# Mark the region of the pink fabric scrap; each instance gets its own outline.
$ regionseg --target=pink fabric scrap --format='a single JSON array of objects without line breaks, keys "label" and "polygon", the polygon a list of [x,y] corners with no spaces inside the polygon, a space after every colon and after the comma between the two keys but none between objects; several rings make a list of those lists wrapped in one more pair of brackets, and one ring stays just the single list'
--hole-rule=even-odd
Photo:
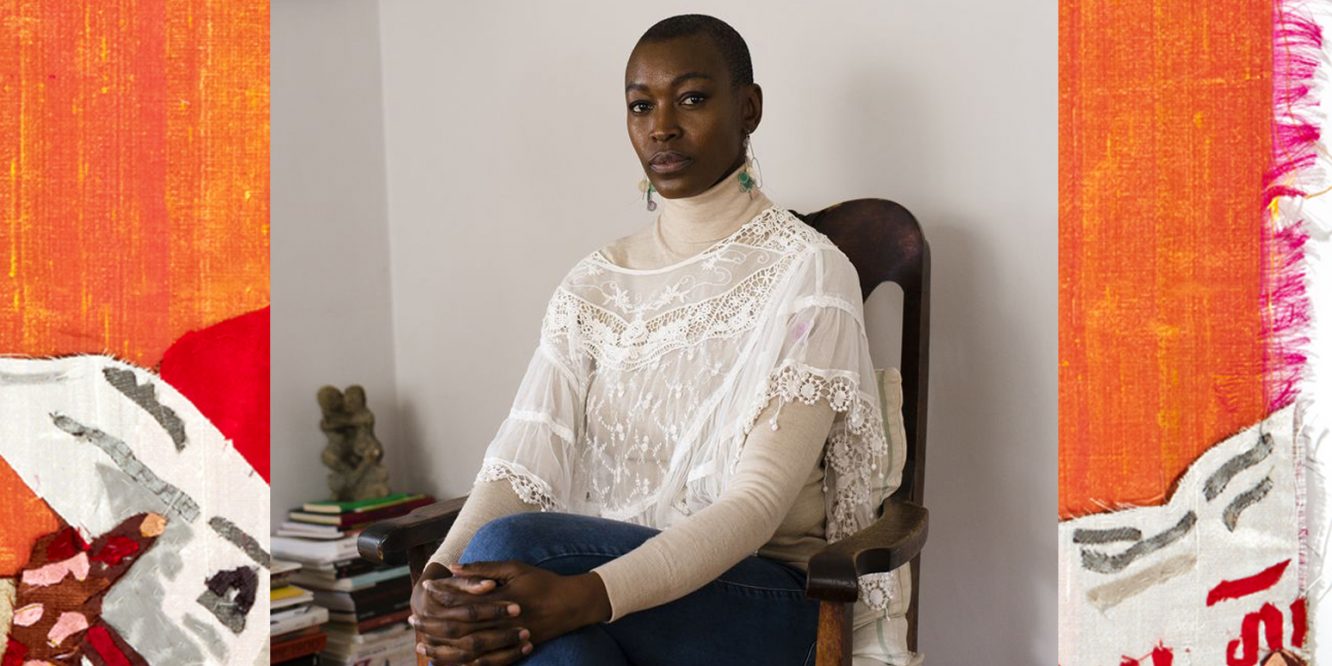
[{"label": "pink fabric scrap", "polygon": [[39,603],[32,603],[16,610],[13,615],[13,624],[17,626],[31,626],[40,620],[44,613],[44,607]]},{"label": "pink fabric scrap", "polygon": [[83,614],[75,612],[63,612],[48,633],[48,641],[53,646],[58,646],[67,638],[72,635],[86,630],[89,626],[86,618]]},{"label": "pink fabric scrap", "polygon": [[85,580],[89,572],[89,560],[86,552],[81,552],[71,558],[58,562],[48,564],[36,569],[23,571],[22,584],[36,586],[47,586],[55,584],[64,579],[67,574],[73,575],[76,580],[81,581]]}]

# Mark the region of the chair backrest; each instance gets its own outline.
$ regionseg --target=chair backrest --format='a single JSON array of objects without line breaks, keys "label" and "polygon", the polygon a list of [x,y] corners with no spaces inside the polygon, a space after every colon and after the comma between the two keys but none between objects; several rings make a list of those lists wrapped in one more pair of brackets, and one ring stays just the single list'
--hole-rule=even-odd
[{"label": "chair backrest", "polygon": [[[903,418],[907,442],[907,452],[901,484],[892,497],[923,506],[928,387],[930,254],[928,244],[918,223],[912,214],[899,204],[884,199],[860,199],[840,203],[810,214],[792,213],[831,239],[855,266],[860,280],[863,299],[867,299],[877,286],[885,282],[897,283],[903,292],[903,311],[900,371],[902,376]],[[907,615],[908,624],[907,643],[910,650],[917,650],[921,561],[918,555],[911,563],[911,597]]]},{"label": "chair backrest", "polygon": [[879,283],[894,282],[903,290],[903,320],[901,362],[904,425],[907,436],[907,452],[901,485],[893,496],[922,505],[925,462],[929,343],[929,303],[930,257],[928,244],[918,223],[912,214],[899,204],[884,199],[859,199],[837,204],[810,214],[792,213],[831,239],[851,261],[859,275],[863,298],[867,299]]}]

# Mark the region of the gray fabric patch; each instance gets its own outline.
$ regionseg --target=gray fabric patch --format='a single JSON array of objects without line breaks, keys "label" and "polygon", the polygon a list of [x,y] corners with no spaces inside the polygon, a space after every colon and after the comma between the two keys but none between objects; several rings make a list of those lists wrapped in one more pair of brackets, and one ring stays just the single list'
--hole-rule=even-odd
[{"label": "gray fabric patch", "polygon": [[1122,570],[1138,558],[1156,551],[1177,540],[1189,531],[1196,522],[1196,514],[1190,510],[1176,525],[1161,533],[1146,540],[1137,542],[1121,553],[1112,556],[1102,552],[1085,549],[1082,550],[1082,564],[1084,568],[1097,573],[1114,573]]},{"label": "gray fabric patch", "polygon": [[1138,573],[1093,588],[1087,592],[1088,601],[1100,610],[1104,611],[1154,586],[1186,572],[1196,565],[1196,555],[1188,552],[1149,567]]},{"label": "gray fabric patch", "polygon": [[252,559],[266,569],[270,568],[271,560],[270,556],[254,538],[230,521],[222,516],[215,516],[209,519],[209,525],[224,539],[234,544],[244,552]]},{"label": "gray fabric patch", "polygon": [[256,600],[258,578],[256,569],[248,567],[240,567],[230,570],[220,571],[206,581],[207,589],[197,598],[197,602],[209,610],[220,622],[234,633],[238,635],[244,631],[247,615]]},{"label": "gray fabric patch", "polygon": [[1141,531],[1136,528],[1124,527],[1120,528],[1096,529],[1075,529],[1072,539],[1073,543],[1084,544],[1100,544],[1124,541],[1140,541],[1142,537]]},{"label": "gray fabric patch", "polygon": [[1235,475],[1265,459],[1273,451],[1274,441],[1269,434],[1263,433],[1255,446],[1249,450],[1232,458],[1225,463],[1205,481],[1203,490],[1205,498],[1209,501],[1213,500],[1223,492],[1226,486]]},{"label": "gray fabric patch", "polygon": [[48,384],[60,382],[66,380],[66,374],[62,371],[55,371],[51,372],[25,373],[0,372],[0,384],[15,385]]},{"label": "gray fabric patch", "polygon": [[133,371],[112,367],[105,367],[102,372],[108,383],[151,415],[170,436],[178,451],[184,450],[186,442],[185,424],[172,409],[160,403],[155,394],[155,388],[150,382],[139,385]]},{"label": "gray fabric patch", "polygon": [[1263,499],[1274,485],[1271,477],[1267,477],[1254,487],[1235,497],[1223,512],[1222,520],[1229,531],[1234,532],[1239,516],[1245,509]]},{"label": "gray fabric patch", "polygon": [[245,616],[238,612],[235,603],[215,594],[211,590],[206,590],[198,597],[197,602],[207,609],[225,626],[235,634],[239,635],[244,631],[245,623]]},{"label": "gray fabric patch", "polygon": [[97,429],[87,427],[68,417],[58,414],[52,414],[53,423],[62,430],[78,438],[88,441],[103,450],[116,464],[122,471],[159,498],[166,504],[167,510],[181,517],[187,522],[192,522],[199,517],[200,510],[196,502],[185,492],[159,477],[139,460],[124,442]]},{"label": "gray fabric patch", "polygon": [[204,645],[215,658],[217,663],[226,663],[228,654],[221,635],[214,629],[188,613],[183,620],[183,626],[199,637]]}]

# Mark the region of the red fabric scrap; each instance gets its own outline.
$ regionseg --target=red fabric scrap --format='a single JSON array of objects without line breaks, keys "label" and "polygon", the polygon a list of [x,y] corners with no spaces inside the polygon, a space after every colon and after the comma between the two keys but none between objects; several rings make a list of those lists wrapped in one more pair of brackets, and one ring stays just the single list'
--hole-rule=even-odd
[{"label": "red fabric scrap", "polygon": [[58,532],[47,546],[46,551],[47,562],[60,562],[88,549],[88,545],[74,527],[66,527]]},{"label": "red fabric scrap", "polygon": [[1300,598],[1291,604],[1292,632],[1291,642],[1293,647],[1303,647],[1306,638],[1307,626],[1306,603],[1304,598]]},{"label": "red fabric scrap", "polygon": [[7,643],[3,658],[0,662],[0,666],[22,666],[28,651],[26,646],[13,640],[5,639]]},{"label": "red fabric scrap", "polygon": [[139,551],[139,544],[132,539],[119,535],[114,535],[109,537],[103,545],[94,553],[90,556],[92,560],[106,563],[111,566],[116,566],[126,557],[133,555]]},{"label": "red fabric scrap", "polygon": [[133,666],[133,662],[122,652],[105,626],[98,624],[87,631],[85,641],[102,659],[106,666]]},{"label": "red fabric scrap", "polygon": [[270,479],[269,430],[270,377],[269,352],[270,309],[265,307],[183,335],[166,350],[159,364],[159,375],[187,398],[233,443],[236,449],[267,483]]}]

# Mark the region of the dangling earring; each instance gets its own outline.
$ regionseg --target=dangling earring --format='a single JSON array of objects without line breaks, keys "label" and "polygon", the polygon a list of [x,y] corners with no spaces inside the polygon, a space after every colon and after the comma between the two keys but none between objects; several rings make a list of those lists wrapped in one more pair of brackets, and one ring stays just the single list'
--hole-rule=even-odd
[{"label": "dangling earring", "polygon": [[[750,193],[751,199],[754,195],[753,190],[757,187],[761,187],[761,169],[753,152],[750,136],[747,134],[744,141],[745,145],[746,157],[745,165],[738,174],[737,178],[740,184],[741,191]],[[755,173],[757,173],[758,179],[755,178]]]},{"label": "dangling earring", "polygon": [[645,177],[639,181],[639,190],[645,194],[646,204],[646,209],[649,211],[653,211],[657,208],[657,204],[652,198],[652,193],[654,192],[654,188],[650,181]]}]

